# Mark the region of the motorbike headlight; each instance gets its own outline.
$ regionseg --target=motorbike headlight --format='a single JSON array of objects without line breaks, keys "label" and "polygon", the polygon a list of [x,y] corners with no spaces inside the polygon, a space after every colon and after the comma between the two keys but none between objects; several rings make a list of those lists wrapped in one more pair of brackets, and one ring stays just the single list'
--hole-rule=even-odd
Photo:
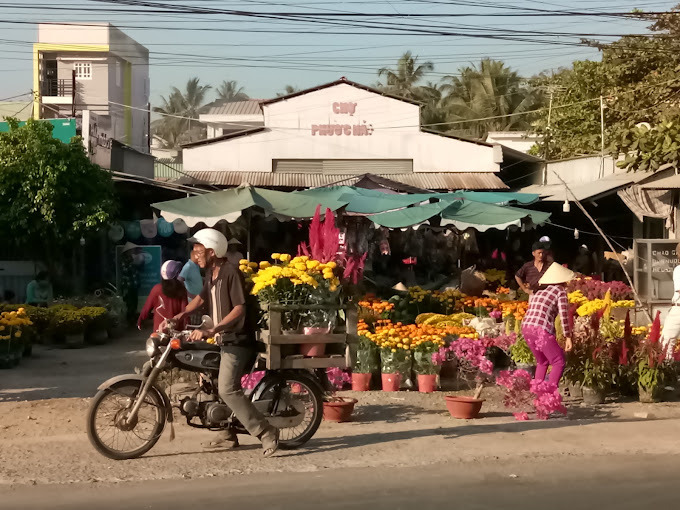
[{"label": "motorbike headlight", "polygon": [[157,355],[159,351],[158,346],[157,339],[152,338],[148,338],[146,342],[146,352],[149,357],[152,358]]}]

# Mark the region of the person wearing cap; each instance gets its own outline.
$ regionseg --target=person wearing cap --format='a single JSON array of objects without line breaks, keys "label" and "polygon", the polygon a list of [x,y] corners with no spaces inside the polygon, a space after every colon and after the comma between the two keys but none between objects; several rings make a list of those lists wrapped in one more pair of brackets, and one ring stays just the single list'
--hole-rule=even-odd
[{"label": "person wearing cap", "polygon": [[228,241],[228,249],[226,259],[232,264],[238,268],[240,260],[244,259],[244,256],[240,250],[243,244],[235,238],[233,238]]},{"label": "person wearing cap", "polygon": [[573,279],[576,274],[557,263],[552,263],[539,280],[539,284],[545,287],[535,292],[530,301],[529,306],[522,322],[522,333],[536,360],[536,367],[535,380],[544,382],[548,367],[552,367],[549,376],[549,382],[557,387],[565,367],[565,353],[556,340],[555,320],[559,314],[565,341],[565,349],[568,353],[572,348],[572,326],[569,315],[569,304],[566,289],[566,283]]},{"label": "person wearing cap", "polygon": [[[254,348],[254,331],[248,331],[246,319],[246,296],[245,279],[238,267],[227,262],[228,242],[224,235],[217,230],[208,228],[198,231],[189,241],[194,243],[194,250],[199,266],[207,272],[203,289],[175,319],[183,319],[206,304],[213,322],[213,329],[198,329],[192,332],[189,339],[193,341],[214,338],[221,347],[221,360],[218,379],[218,392],[220,397],[250,434],[262,442],[265,457],[271,457],[278,449],[278,429],[270,425],[249,399],[244,394],[241,384],[241,378],[252,363]],[[203,445],[210,448],[219,447],[233,448],[238,446],[238,438],[233,430],[223,431],[220,438]]]},{"label": "person wearing cap", "polygon": [[515,278],[521,290],[530,295],[531,295],[540,289],[539,281],[544,274],[549,266],[546,260],[546,248],[543,242],[538,241],[532,245],[532,252],[533,260],[523,265],[515,274]]},{"label": "person wearing cap", "polygon": [[[673,275],[674,293],[671,300],[671,307],[664,321],[661,337],[661,344],[666,353],[666,358],[670,360],[674,359],[675,349],[678,337],[680,337],[680,264],[673,269]],[[680,255],[680,243],[676,248],[676,254]]]},{"label": "person wearing cap", "polygon": [[187,293],[183,282],[179,277],[182,266],[182,262],[171,260],[165,262],[161,268],[161,283],[155,285],[151,290],[137,320],[137,326],[141,330],[142,322],[147,319],[153,309],[154,314],[154,331],[159,331],[164,320],[174,317],[183,311],[187,305]]}]

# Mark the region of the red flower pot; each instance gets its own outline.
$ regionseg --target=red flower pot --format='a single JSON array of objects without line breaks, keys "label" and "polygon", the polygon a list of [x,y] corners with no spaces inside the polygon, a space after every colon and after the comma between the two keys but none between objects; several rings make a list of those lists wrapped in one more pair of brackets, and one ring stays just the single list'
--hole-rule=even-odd
[{"label": "red flower pot", "polygon": [[338,422],[346,422],[351,420],[351,416],[353,412],[355,404],[357,403],[357,399],[352,399],[340,397],[332,401],[324,402],[323,407],[323,414],[324,420]]},{"label": "red flower pot", "polygon": [[381,374],[382,380],[382,391],[393,392],[399,391],[400,387],[401,379],[401,374],[397,373],[386,373]]},{"label": "red flower pot", "polygon": [[452,417],[460,419],[473,419],[478,417],[484,400],[461,396],[446,396],[445,399],[447,407]]},{"label": "red flower pot", "polygon": [[[310,343],[306,344],[300,344],[300,352],[303,356],[308,357],[319,357],[324,356],[326,347],[326,343]],[[326,334],[330,332],[330,328],[312,327],[305,327],[303,331],[305,335]]]},{"label": "red flower pot", "polygon": [[417,376],[418,388],[419,392],[426,393],[431,393],[436,391],[436,382],[437,374],[418,374]]},{"label": "red flower pot", "polygon": [[368,373],[352,373],[352,391],[369,391],[372,374]]}]

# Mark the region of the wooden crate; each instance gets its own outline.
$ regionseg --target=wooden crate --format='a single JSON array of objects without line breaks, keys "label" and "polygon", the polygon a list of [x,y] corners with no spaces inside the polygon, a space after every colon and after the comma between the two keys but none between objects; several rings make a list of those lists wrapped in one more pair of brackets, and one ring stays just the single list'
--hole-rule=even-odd
[{"label": "wooden crate", "polygon": [[[261,355],[266,361],[266,367],[271,370],[284,369],[318,369],[335,367],[345,369],[351,368],[355,362],[358,339],[357,330],[357,308],[353,305],[344,306],[334,305],[272,305],[263,306],[268,317],[269,328],[261,331],[258,340],[266,345],[266,352]],[[309,310],[344,311],[345,315],[345,324],[338,326],[331,333],[306,335],[302,334],[283,334],[281,327],[281,317],[283,313],[290,311],[311,311]],[[325,356],[306,358],[299,353],[299,345],[311,343],[327,344]]]}]

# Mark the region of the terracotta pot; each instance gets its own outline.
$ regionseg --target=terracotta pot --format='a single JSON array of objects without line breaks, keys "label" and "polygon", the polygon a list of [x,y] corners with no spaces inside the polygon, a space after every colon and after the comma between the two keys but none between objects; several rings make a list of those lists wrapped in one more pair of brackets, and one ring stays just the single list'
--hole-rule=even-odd
[{"label": "terracotta pot", "polygon": [[424,393],[431,393],[436,391],[437,383],[437,374],[417,374],[418,391]]},{"label": "terracotta pot", "polygon": [[[325,354],[326,344],[324,343],[311,343],[307,344],[300,344],[300,352],[303,356],[308,357],[320,357]],[[328,334],[330,330],[329,328],[315,327],[305,327],[303,331],[305,335]]]},{"label": "terracotta pot", "polygon": [[355,404],[357,403],[357,399],[343,398],[341,397],[333,401],[323,403],[323,414],[324,420],[338,422],[346,422],[351,420],[351,416],[353,412]]},{"label": "terracotta pot", "polygon": [[368,373],[352,373],[352,391],[369,391],[371,382],[372,374]]},{"label": "terracotta pot", "polygon": [[452,417],[460,419],[472,419],[477,418],[481,410],[484,399],[476,399],[471,397],[459,396],[446,396],[445,399],[448,410]]},{"label": "terracotta pot", "polygon": [[401,380],[401,374],[397,373],[383,373],[381,377],[382,377],[382,390],[388,392],[394,392],[399,391]]}]

